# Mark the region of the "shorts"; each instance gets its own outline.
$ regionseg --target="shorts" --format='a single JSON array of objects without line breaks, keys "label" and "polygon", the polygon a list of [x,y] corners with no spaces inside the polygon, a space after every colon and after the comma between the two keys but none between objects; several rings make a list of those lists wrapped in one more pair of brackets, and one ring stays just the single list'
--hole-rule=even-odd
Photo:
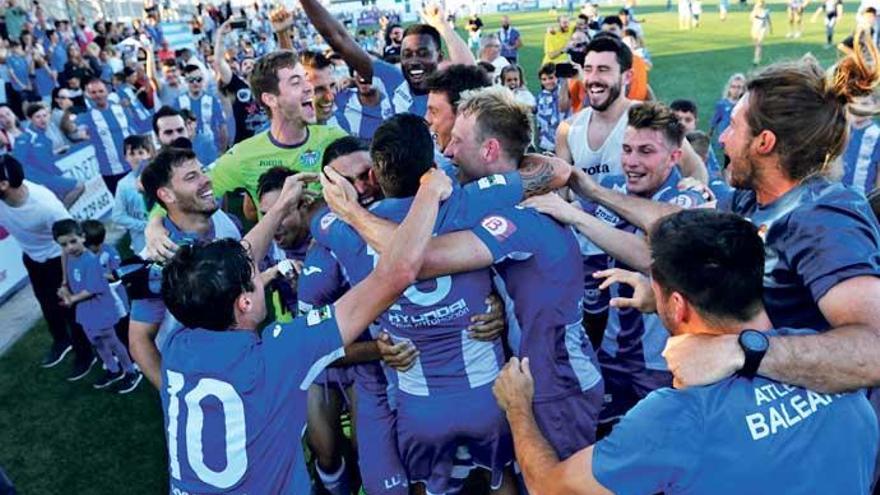
[{"label": "shorts", "polygon": [[114,327],[93,329],[83,327],[83,329],[89,342],[94,346],[98,343],[99,340],[104,339],[117,338]]},{"label": "shorts", "polygon": [[548,442],[562,461],[579,451],[595,443],[599,414],[602,407],[604,392],[603,382],[599,381],[594,387],[582,392],[575,392],[571,395],[557,399],[538,402],[532,404],[536,422]]},{"label": "shorts", "polygon": [[340,390],[344,390],[350,387],[354,384],[354,380],[352,366],[343,366],[339,367],[327,367],[318,375],[312,383],[315,385],[338,387]]},{"label": "shorts", "polygon": [[442,396],[415,396],[399,392],[397,432],[399,451],[412,483],[423,482],[430,493],[456,493],[460,491],[468,472],[480,466],[491,472],[491,487],[496,488],[501,486],[504,469],[514,461],[512,436],[504,414],[498,406],[492,394],[492,383],[472,389],[446,393]]},{"label": "shorts", "polygon": [[660,388],[672,386],[672,374],[668,371],[644,369],[636,372],[629,373],[603,366],[602,373],[605,383],[604,406],[600,415],[599,423],[615,423],[641,400],[651,392]]},{"label": "shorts", "polygon": [[131,313],[130,320],[150,324],[157,324],[161,323],[165,316],[166,312],[166,308],[164,302],[159,298],[152,298],[148,299],[135,299],[131,301]]},{"label": "shorts", "polygon": [[371,495],[409,495],[409,482],[399,454],[397,442],[397,414],[389,405],[387,395],[384,391],[377,392],[376,388],[371,386],[362,386],[362,381],[359,377],[355,382],[355,423],[357,427],[357,444],[360,472],[364,490]]}]

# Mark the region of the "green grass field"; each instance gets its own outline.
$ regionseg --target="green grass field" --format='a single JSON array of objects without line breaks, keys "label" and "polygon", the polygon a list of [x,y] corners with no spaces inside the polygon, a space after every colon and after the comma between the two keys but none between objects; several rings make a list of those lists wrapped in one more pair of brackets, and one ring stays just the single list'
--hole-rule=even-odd
[{"label": "green grass field", "polygon": [[[22,494],[156,494],[168,489],[162,417],[157,393],[145,381],[136,393],[126,396],[113,395],[92,389],[90,384],[100,375],[96,369],[85,380],[72,384],[65,381],[69,362],[49,371],[38,368],[38,363],[50,341],[42,322],[0,360],[0,462]],[[649,80],[659,98],[667,102],[677,98],[690,98],[698,103],[703,124],[707,121],[729,74],[751,70],[752,46],[748,36],[748,12],[734,5],[726,22],[719,21],[716,4],[704,5],[703,25],[694,31],[678,32],[676,12],[665,12],[665,2],[656,1],[637,7],[637,17],[642,20],[654,66]],[[824,29],[821,23],[806,23],[805,36],[797,40],[786,39],[787,21],[783,3],[771,3],[775,31],[765,42],[764,63],[800,56],[810,51],[826,65],[834,60],[835,51],[824,48]],[[523,32],[525,45],[520,54],[531,91],[538,89],[536,74],[542,55],[543,33],[553,17],[548,11],[512,14],[512,24]],[[839,41],[854,28],[856,3],[848,3],[834,41]],[[497,28],[500,15],[483,17],[489,28]],[[603,5],[602,14],[616,13],[618,6]]]}]

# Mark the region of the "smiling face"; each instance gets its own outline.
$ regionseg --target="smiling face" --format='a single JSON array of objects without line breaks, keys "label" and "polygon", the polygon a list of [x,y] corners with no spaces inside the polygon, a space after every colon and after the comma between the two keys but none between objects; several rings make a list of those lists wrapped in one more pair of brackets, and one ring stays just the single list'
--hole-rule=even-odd
[{"label": "smiling face", "polygon": [[372,162],[368,151],[357,151],[338,157],[332,161],[327,165],[338,172],[350,182],[355,188],[358,193],[358,197],[360,204],[365,206],[371,204],[382,197],[381,189],[373,179],[370,173]]},{"label": "smiling face", "polygon": [[171,180],[167,186],[160,188],[159,193],[165,195],[160,197],[170,210],[175,209],[184,214],[199,214],[210,215],[217,211],[219,205],[213,193],[211,180],[203,171],[202,164],[196,159],[192,159],[172,168]]},{"label": "smiling face", "polygon": [[428,93],[427,109],[425,117],[433,137],[439,149],[444,151],[451,139],[452,129],[456,119],[454,110],[445,92],[439,91],[432,91]]},{"label": "smiling face", "polygon": [[270,110],[273,119],[279,118],[286,122],[290,122],[303,127],[308,124],[314,124],[316,120],[316,113],[313,88],[307,80],[303,64],[297,64],[291,68],[281,68],[277,70],[278,80],[278,94],[266,93],[262,95],[263,101]]},{"label": "smiling face", "polygon": [[517,90],[521,86],[521,82],[519,72],[514,70],[515,71],[509,71],[504,73],[503,82],[504,85],[513,91]]},{"label": "smiling face", "polygon": [[401,66],[404,76],[413,92],[423,95],[426,91],[425,86],[427,77],[436,71],[440,60],[439,48],[429,34],[410,34],[403,39],[401,49]]},{"label": "smiling face", "polygon": [[648,128],[640,129],[628,127],[625,133],[622,149],[621,163],[626,179],[628,193],[646,197],[652,196],[662,185],[667,179],[675,162],[680,154],[680,149],[671,145],[666,139],[662,131]]},{"label": "smiling face", "polygon": [[631,71],[622,74],[615,52],[600,52],[590,51],[585,58],[583,70],[584,74],[584,80],[590,105],[593,109],[601,112],[607,109],[620,97],[623,86],[629,82]]},{"label": "smiling face", "polygon": [[337,96],[337,83],[333,76],[332,67],[326,67],[322,69],[305,68],[306,81],[312,86],[314,93],[314,105],[317,122],[322,123],[326,122],[333,116],[336,94]]},{"label": "smiling face", "polygon": [[187,73],[185,78],[190,95],[194,97],[199,97],[204,89],[204,77],[200,68]]}]

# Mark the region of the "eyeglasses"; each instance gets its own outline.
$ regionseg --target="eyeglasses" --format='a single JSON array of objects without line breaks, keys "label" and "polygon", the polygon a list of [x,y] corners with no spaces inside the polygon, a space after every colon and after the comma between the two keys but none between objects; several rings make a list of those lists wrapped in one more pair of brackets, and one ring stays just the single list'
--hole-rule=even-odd
[{"label": "eyeglasses", "polygon": [[200,83],[204,80],[200,77],[191,77],[193,78],[188,78],[185,80],[189,83]]}]

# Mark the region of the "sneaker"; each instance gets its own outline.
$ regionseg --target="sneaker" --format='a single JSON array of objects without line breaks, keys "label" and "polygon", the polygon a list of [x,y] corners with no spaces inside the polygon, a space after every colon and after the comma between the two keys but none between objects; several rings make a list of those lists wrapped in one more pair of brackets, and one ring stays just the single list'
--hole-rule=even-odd
[{"label": "sneaker", "polygon": [[105,388],[122,379],[125,377],[124,371],[120,369],[118,372],[114,373],[110,371],[105,371],[104,375],[96,382],[92,385],[96,389],[101,389]]},{"label": "sneaker", "polygon": [[143,374],[137,371],[135,371],[130,373],[126,373],[124,379],[119,382],[117,393],[122,395],[127,394],[135,390],[143,378]]},{"label": "sneaker", "polygon": [[72,346],[70,344],[64,345],[57,345],[53,344],[44,358],[40,366],[44,368],[51,368],[59,364],[66,356],[72,350]]},{"label": "sneaker", "polygon": [[97,358],[93,356],[89,361],[85,362],[78,362],[74,364],[73,370],[71,374],[67,379],[69,381],[76,381],[81,379],[87,375],[91,369],[93,365],[97,362]]}]

